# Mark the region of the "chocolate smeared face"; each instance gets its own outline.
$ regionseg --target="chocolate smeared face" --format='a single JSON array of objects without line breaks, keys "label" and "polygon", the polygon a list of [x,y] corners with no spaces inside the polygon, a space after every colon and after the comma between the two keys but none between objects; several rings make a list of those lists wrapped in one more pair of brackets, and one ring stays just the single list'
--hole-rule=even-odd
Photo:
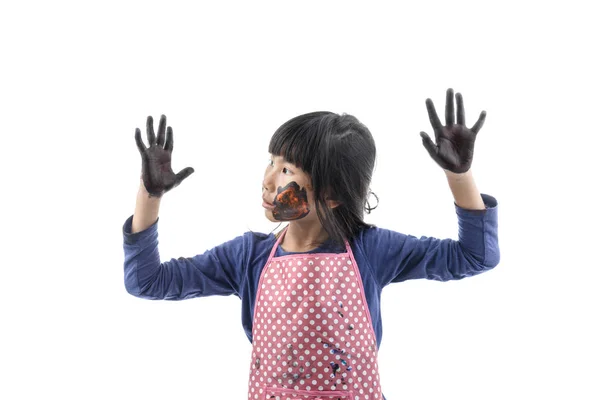
[{"label": "chocolate smeared face", "polygon": [[301,188],[295,181],[288,183],[285,187],[278,187],[276,196],[273,202],[274,208],[272,212],[275,219],[281,221],[288,221],[300,219],[306,216],[310,212],[308,202],[307,193],[305,188]]}]

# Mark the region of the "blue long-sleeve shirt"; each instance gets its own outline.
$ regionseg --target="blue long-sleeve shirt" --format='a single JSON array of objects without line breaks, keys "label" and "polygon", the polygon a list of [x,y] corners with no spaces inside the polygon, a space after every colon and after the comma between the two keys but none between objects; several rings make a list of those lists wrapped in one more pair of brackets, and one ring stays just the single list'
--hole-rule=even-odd
[{"label": "blue long-sleeve shirt", "polygon": [[[500,260],[497,229],[497,200],[488,194],[481,194],[486,210],[467,210],[455,205],[458,222],[458,240],[414,236],[376,227],[364,229],[349,242],[360,272],[376,338],[379,348],[382,337],[382,324],[380,312],[380,300],[382,288],[391,283],[414,279],[426,279],[442,281],[456,280],[475,275],[491,269],[497,265]],[[242,323],[248,339],[252,342],[253,310],[260,276],[276,240],[275,235],[248,232],[194,257],[173,259],[161,263],[158,248],[158,220],[144,231],[131,234],[132,215],[123,225],[125,259],[124,264],[125,286],[128,292],[137,297],[148,299],[180,300],[211,295],[237,295],[242,301]],[[340,253],[346,251],[329,240],[310,253]],[[275,256],[291,254],[278,247]]]}]

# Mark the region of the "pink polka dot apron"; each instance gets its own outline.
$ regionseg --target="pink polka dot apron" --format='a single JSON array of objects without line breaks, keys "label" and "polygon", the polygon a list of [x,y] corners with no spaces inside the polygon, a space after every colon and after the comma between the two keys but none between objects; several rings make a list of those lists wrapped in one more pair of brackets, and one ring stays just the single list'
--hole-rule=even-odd
[{"label": "pink polka dot apron", "polygon": [[254,310],[252,354],[249,376],[248,400],[345,400],[382,399],[378,369],[376,340],[360,274],[350,246],[346,241],[346,253],[309,253],[274,257],[275,252],[286,232],[286,228],[275,244],[261,274]]}]

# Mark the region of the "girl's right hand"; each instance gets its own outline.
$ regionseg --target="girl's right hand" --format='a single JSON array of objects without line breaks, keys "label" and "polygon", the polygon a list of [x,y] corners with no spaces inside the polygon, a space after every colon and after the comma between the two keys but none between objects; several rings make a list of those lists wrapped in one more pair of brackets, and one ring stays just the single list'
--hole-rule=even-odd
[{"label": "girl's right hand", "polygon": [[158,131],[158,136],[155,136],[153,125],[153,120],[150,115],[147,119],[147,136],[149,144],[147,149],[142,141],[140,128],[136,128],[135,135],[135,139],[142,158],[142,180],[145,187],[150,196],[160,197],[165,193],[178,185],[187,177],[195,171],[190,167],[185,168],[175,175],[171,167],[171,155],[173,148],[173,133],[171,127],[166,128],[166,137],[165,139],[166,116],[162,115],[160,119]]}]

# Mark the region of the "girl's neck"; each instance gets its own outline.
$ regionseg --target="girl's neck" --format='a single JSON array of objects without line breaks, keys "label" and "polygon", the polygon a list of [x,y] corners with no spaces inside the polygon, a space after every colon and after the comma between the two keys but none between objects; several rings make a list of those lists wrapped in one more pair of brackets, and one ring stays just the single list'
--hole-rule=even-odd
[{"label": "girl's neck", "polygon": [[325,229],[319,224],[313,224],[309,226],[304,225],[297,222],[291,222],[288,226],[287,230],[280,244],[282,249],[287,252],[307,252],[316,249],[326,241],[329,236]]}]

